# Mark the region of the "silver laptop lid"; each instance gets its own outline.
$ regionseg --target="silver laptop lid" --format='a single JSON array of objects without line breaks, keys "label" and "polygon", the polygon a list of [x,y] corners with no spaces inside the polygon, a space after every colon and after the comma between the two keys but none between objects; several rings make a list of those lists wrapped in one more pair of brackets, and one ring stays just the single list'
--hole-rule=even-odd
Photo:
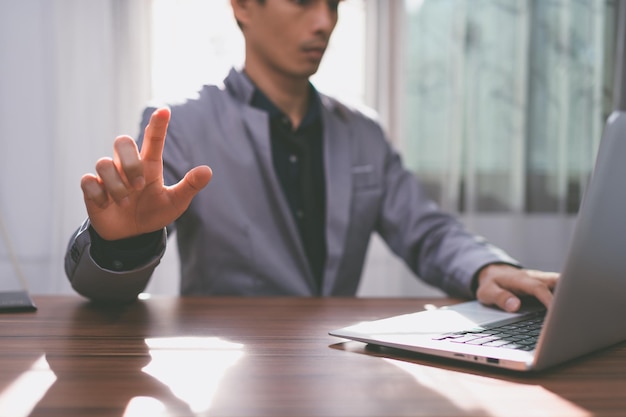
[{"label": "silver laptop lid", "polygon": [[565,266],[555,292],[553,304],[549,312],[537,347],[534,368],[540,369],[619,342],[626,339],[626,323],[623,319],[626,315],[626,112],[616,111],[609,118],[606,125],[591,180],[581,206]]}]

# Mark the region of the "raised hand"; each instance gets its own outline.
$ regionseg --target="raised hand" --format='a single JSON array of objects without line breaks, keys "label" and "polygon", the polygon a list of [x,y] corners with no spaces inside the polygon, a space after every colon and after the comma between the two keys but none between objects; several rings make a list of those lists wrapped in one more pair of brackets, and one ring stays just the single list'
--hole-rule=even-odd
[{"label": "raised hand", "polygon": [[114,158],[101,158],[96,164],[97,175],[85,174],[80,181],[88,214],[92,226],[101,237],[108,240],[115,240],[134,236],[162,229],[181,215],[187,208],[196,194],[207,185],[213,175],[209,166],[199,166],[190,170],[180,182],[172,186],[164,186],[162,156],[164,143],[170,116],[170,109],[162,108],[155,111],[146,127],[142,149],[140,153],[134,140],[128,136],[119,136],[114,141]]}]

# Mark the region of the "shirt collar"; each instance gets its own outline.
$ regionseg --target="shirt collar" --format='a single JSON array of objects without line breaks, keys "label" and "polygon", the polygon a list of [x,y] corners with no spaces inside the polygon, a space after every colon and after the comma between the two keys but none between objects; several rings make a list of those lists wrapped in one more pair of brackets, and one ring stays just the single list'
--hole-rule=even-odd
[{"label": "shirt collar", "polygon": [[[302,121],[297,129],[306,128],[319,121],[321,114],[321,100],[319,94],[312,84],[309,83],[310,89],[309,101],[307,111]],[[267,112],[270,118],[271,119],[282,118],[287,116],[260,90],[256,86],[250,102],[250,104],[254,107]]]}]

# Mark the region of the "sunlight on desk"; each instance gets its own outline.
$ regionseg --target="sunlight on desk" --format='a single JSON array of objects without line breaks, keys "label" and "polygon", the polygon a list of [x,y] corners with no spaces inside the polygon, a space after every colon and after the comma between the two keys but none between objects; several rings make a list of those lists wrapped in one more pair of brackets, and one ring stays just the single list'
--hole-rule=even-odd
[{"label": "sunlight on desk", "polygon": [[165,415],[166,409],[165,405],[160,401],[151,397],[138,396],[131,399],[122,417],[158,416],[161,415]]},{"label": "sunlight on desk", "polygon": [[[141,370],[157,379],[169,387],[174,395],[188,404],[194,413],[202,412],[208,410],[221,381],[227,370],[240,360],[244,353],[242,344],[234,343],[213,337],[173,337],[169,338],[150,338],[145,340],[149,348],[152,359],[150,363]],[[154,412],[162,411],[162,405],[158,400],[148,397],[135,397],[130,402],[124,415],[125,417],[150,415]]]},{"label": "sunlight on desk", "polygon": [[[447,399],[461,410],[471,413],[486,413],[493,416],[514,416],[527,417],[553,415],[566,415],[570,417],[592,416],[589,412],[562,398],[539,385],[516,383],[488,377],[441,369],[428,367],[393,359],[383,358],[389,363],[405,371],[414,377],[418,383]],[[519,403],[522,398],[524,403]]]},{"label": "sunlight on desk", "polygon": [[21,374],[11,385],[0,394],[0,415],[4,416],[19,417],[24,417],[28,416],[57,378],[55,374],[50,368],[48,363],[43,355],[34,362],[30,369]]},{"label": "sunlight on desk", "polygon": [[[364,321],[348,327],[347,329],[360,333],[377,335],[428,334],[435,333],[448,332],[477,327],[478,323],[470,319],[457,311],[432,308],[432,307],[422,312],[412,313],[371,321]],[[415,331],[420,328],[420,332]]]}]

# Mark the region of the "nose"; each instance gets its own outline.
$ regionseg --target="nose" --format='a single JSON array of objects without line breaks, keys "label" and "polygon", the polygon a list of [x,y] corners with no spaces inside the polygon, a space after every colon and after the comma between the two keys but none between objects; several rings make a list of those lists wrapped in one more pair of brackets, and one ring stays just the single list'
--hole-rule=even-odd
[{"label": "nose", "polygon": [[338,18],[336,6],[333,6],[334,1],[323,0],[315,1],[315,6],[312,11],[311,16],[312,26],[315,33],[322,33],[327,37],[329,37],[334,29]]}]

